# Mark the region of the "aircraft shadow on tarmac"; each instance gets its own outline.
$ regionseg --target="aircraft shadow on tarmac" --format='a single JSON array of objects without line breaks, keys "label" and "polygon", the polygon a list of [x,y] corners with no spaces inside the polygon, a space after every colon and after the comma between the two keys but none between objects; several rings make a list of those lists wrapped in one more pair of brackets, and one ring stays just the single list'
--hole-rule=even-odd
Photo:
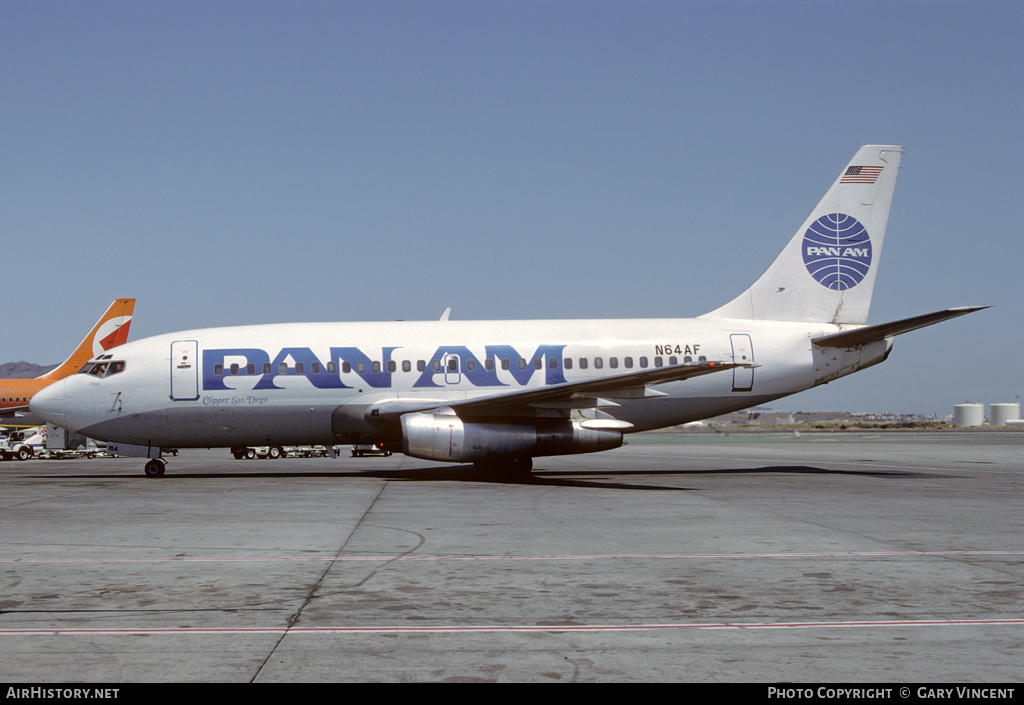
[{"label": "aircraft shadow on tarmac", "polygon": [[[613,470],[596,468],[579,470],[546,470],[537,467],[530,473],[494,469],[482,470],[469,465],[450,466],[354,471],[303,472],[204,472],[193,470],[171,471],[159,479],[144,478],[140,473],[138,479],[150,482],[196,479],[364,478],[369,477],[395,481],[414,482],[461,482],[658,491],[688,491],[696,488],[656,484],[647,484],[627,481],[644,477],[672,478],[696,478],[703,475],[772,475],[797,474],[831,476],[857,476],[890,479],[933,478],[935,474],[900,470],[839,470],[811,466],[789,465],[765,466],[756,468],[700,469]],[[90,474],[73,476],[77,479],[125,479],[125,475]]]}]

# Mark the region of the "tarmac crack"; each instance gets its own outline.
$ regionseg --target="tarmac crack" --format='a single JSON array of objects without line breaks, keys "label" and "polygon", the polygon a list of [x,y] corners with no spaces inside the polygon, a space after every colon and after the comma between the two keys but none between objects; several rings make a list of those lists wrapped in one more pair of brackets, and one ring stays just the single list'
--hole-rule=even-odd
[{"label": "tarmac crack", "polygon": [[[358,521],[354,523],[351,529],[332,558],[327,564],[316,581],[308,591],[302,603],[288,619],[284,630],[269,650],[266,656],[255,671],[249,682],[254,683],[266,665],[278,649],[289,632],[298,622],[304,610],[311,602],[325,579],[347,547],[352,538],[362,525],[379,500],[389,483],[385,481],[369,503]],[[365,583],[375,570],[359,584]]]}]

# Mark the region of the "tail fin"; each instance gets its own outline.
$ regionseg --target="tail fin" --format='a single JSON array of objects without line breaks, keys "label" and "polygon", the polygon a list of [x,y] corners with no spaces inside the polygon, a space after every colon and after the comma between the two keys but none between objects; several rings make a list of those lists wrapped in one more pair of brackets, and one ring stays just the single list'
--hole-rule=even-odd
[{"label": "tail fin", "polygon": [[135,299],[116,299],[68,359],[55,369],[40,377],[39,379],[58,380],[75,373],[87,361],[99,356],[105,351],[122,344],[127,340]]},{"label": "tail fin", "polygon": [[727,304],[702,316],[713,318],[827,322],[838,324],[866,324],[902,150],[900,146],[868,145],[861,148],[766,272],[745,292]]}]

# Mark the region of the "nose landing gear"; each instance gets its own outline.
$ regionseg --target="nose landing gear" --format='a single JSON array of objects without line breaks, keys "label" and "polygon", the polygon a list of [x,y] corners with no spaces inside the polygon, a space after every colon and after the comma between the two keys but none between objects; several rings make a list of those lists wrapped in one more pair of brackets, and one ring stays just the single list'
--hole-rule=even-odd
[{"label": "nose landing gear", "polygon": [[164,476],[166,462],[161,459],[153,459],[146,463],[144,470],[145,475],[152,478]]},{"label": "nose landing gear", "polygon": [[[152,478],[164,476],[166,463],[161,457],[164,449],[158,446],[148,445],[141,445],[113,442],[107,441],[107,452],[114,456],[134,457],[147,458],[148,460],[144,468],[144,475]],[[167,450],[176,455],[176,450],[172,449]]]}]

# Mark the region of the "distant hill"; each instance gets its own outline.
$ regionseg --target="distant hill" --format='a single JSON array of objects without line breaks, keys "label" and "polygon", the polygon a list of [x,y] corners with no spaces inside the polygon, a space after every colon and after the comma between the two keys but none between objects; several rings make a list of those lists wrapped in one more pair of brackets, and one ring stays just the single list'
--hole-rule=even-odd
[{"label": "distant hill", "polygon": [[33,378],[45,374],[59,365],[55,365],[42,366],[22,361],[14,362],[0,363],[0,379],[22,379]]}]

